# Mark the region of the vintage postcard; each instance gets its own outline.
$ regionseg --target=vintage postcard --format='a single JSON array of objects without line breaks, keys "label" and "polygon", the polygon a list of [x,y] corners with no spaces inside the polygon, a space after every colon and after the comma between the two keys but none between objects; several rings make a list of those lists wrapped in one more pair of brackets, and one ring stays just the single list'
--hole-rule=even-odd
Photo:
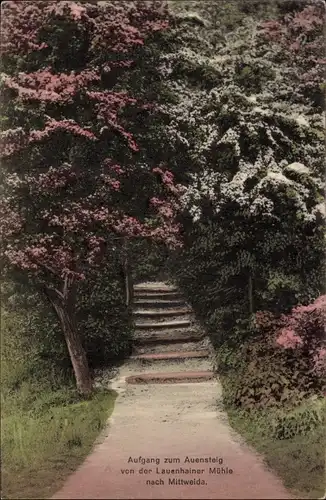
[{"label": "vintage postcard", "polygon": [[308,499],[325,498],[325,322],[326,316],[325,271],[325,160],[324,125],[326,4],[324,0],[293,0],[17,1],[2,2],[1,41],[1,422],[1,494],[3,499]]}]

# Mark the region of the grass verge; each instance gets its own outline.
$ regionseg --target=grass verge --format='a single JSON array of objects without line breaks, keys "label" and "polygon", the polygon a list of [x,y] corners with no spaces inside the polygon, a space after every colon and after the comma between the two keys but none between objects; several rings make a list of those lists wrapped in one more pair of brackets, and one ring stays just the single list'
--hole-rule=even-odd
[{"label": "grass verge", "polygon": [[105,426],[108,418],[113,411],[116,395],[115,391],[98,390],[89,401],[81,401],[72,386],[52,391],[36,392],[34,387],[25,382],[18,390],[6,394],[2,393],[1,444],[2,466],[2,498],[6,499],[35,498],[49,498],[62,484],[69,474],[77,468],[91,450],[97,437]]},{"label": "grass verge", "polygon": [[246,442],[262,454],[267,465],[276,472],[283,481],[284,485],[298,498],[321,498],[325,492],[325,430],[324,423],[320,422],[312,431],[306,434],[296,435],[287,439],[277,439],[271,436],[266,430],[271,418],[271,413],[263,412],[259,415],[241,411],[232,409],[226,409],[231,426],[244,438]]}]

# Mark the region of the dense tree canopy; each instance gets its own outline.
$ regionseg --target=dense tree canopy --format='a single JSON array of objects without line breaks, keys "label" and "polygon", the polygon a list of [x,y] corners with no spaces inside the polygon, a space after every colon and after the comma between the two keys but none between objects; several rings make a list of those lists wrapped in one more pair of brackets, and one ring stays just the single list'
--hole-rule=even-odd
[{"label": "dense tree canopy", "polygon": [[179,7],[172,50],[165,55],[162,69],[177,97],[176,102],[165,106],[170,119],[167,133],[180,165],[188,171],[187,189],[182,198],[187,223],[185,248],[181,261],[189,260],[187,267],[178,267],[180,278],[191,291],[195,281],[200,310],[215,310],[226,307],[234,319],[242,311],[246,314],[263,307],[281,311],[298,302],[307,303],[322,292],[322,280],[324,211],[323,182],[323,118],[321,112],[321,96],[324,61],[321,56],[325,10],[317,1],[307,6],[302,2],[274,21],[266,21],[262,12],[241,17],[241,22],[229,32],[222,16],[224,31],[219,28],[218,15],[227,15],[212,2],[209,6],[195,4],[192,11]]},{"label": "dense tree canopy", "polygon": [[114,89],[120,74],[137,64],[139,48],[158,30],[166,28],[165,12],[160,3],[123,3],[111,2],[97,5],[68,2],[19,3],[6,2],[2,46],[3,56],[2,95],[4,115],[2,136],[3,156],[3,171],[2,178],[4,195],[1,202],[4,238],[4,255],[8,264],[26,272],[35,283],[44,290],[61,320],[80,389],[86,391],[90,382],[82,379],[81,366],[87,371],[85,357],[77,341],[78,337],[75,321],[76,289],[79,281],[108,254],[108,246],[121,246],[124,238],[151,238],[173,246],[178,245],[178,224],[174,221],[178,206],[177,196],[179,191],[170,172],[162,167],[144,168],[137,155],[139,148],[133,136],[127,129],[127,121],[123,114],[124,108],[133,107],[141,111],[155,104]]},{"label": "dense tree canopy", "polygon": [[[324,93],[323,27],[325,20],[324,4],[318,0],[247,1],[239,2],[210,1],[190,2],[7,2],[4,9],[2,44],[2,196],[3,255],[6,270],[25,274],[47,296],[56,311],[66,335],[77,345],[79,337],[76,316],[76,291],[100,265],[116,267],[116,254],[124,264],[129,251],[125,242],[137,241],[134,254],[143,257],[143,240],[150,240],[178,251],[171,253],[171,267],[183,288],[191,293],[194,305],[211,327],[217,343],[236,337],[234,325],[243,320],[247,325],[256,310],[269,310],[278,314],[290,311],[297,303],[307,305],[323,292],[324,201],[323,168],[324,153],[322,108]],[[82,359],[84,373],[88,372],[81,344],[74,350],[68,342],[71,358]],[[87,383],[83,390],[90,390],[90,377]]]},{"label": "dense tree canopy", "polygon": [[[107,420],[109,407],[113,408],[116,392],[111,389],[120,364],[136,351],[163,354],[181,352],[180,358],[204,356],[203,370],[210,364],[218,376],[217,401],[222,401],[231,425],[262,453],[297,498],[321,498],[324,486],[325,360],[325,185],[324,180],[325,0],[49,0],[33,1],[10,0],[2,5],[0,94],[1,98],[1,167],[0,179],[1,269],[1,379],[2,424],[3,491],[5,498],[50,496],[52,487],[89,452],[91,443]],[[161,301],[154,291],[146,300],[133,300],[133,284],[148,281],[170,282],[180,290],[177,297]],[[148,317],[147,334],[169,330],[168,343],[136,348],[139,316]],[[179,327],[170,319],[185,318],[184,302],[191,309],[191,332],[186,321],[182,344],[172,339]],[[198,330],[204,337],[196,342],[192,333]],[[200,359],[183,366],[199,366]]]}]

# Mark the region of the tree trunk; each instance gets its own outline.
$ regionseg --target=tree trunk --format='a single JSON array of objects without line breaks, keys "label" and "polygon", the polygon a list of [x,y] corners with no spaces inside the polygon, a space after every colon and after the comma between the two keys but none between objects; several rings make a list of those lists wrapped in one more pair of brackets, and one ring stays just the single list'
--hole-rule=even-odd
[{"label": "tree trunk", "polygon": [[52,304],[59,319],[64,335],[74,372],[78,392],[84,396],[89,396],[93,390],[93,383],[90,371],[86,354],[82,344],[81,339],[78,333],[75,316],[73,291],[70,291],[69,295],[69,299],[66,303],[57,298],[51,297],[51,294],[47,293],[49,299]]},{"label": "tree trunk", "polygon": [[123,272],[125,284],[125,302],[127,307],[129,307],[133,299],[133,285],[132,274],[130,264],[128,249],[128,244],[126,239],[125,238],[123,245]]},{"label": "tree trunk", "polygon": [[253,276],[249,275],[248,284],[248,292],[249,306],[249,310],[251,316],[253,313],[253,282],[252,277]]},{"label": "tree trunk", "polygon": [[68,313],[63,308],[59,313],[60,320],[64,333],[76,380],[77,389],[82,395],[89,396],[93,389],[93,385],[88,363],[85,351],[82,345],[82,343],[77,331],[76,325]]}]

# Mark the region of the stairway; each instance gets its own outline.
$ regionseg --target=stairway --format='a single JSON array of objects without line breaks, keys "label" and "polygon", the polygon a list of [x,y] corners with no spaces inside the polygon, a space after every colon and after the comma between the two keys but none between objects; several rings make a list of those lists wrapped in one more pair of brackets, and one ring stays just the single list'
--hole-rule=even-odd
[{"label": "stairway", "polygon": [[129,384],[146,384],[194,382],[208,381],[214,377],[210,362],[211,347],[208,339],[201,331],[196,323],[192,309],[186,302],[176,287],[160,282],[150,282],[134,286],[134,313],[135,327],[134,352],[130,359],[136,370],[138,366],[140,374],[134,371],[125,381]]},{"label": "stairway", "polygon": [[[60,499],[154,499],[258,499],[287,499],[291,498],[277,479],[268,471],[259,457],[244,445],[243,440],[230,428],[226,414],[221,410],[222,396],[222,386],[211,370],[210,349],[208,339],[202,336],[194,320],[193,313],[177,290],[161,283],[135,287],[135,323],[138,324],[133,356],[121,365],[113,377],[109,372],[102,385],[115,391],[118,395],[113,414],[109,421],[108,432],[84,463],[68,480],[63,487],[53,498]],[[188,321],[188,326],[176,327],[167,324],[180,319]],[[157,323],[159,318],[165,325],[156,328],[148,327],[148,323]],[[202,463],[202,457],[209,462],[213,457],[213,463]],[[193,463],[186,463],[185,457],[191,458]],[[224,464],[215,463],[218,456]],[[229,467],[235,474],[228,474]],[[190,474],[189,467],[195,467]]]}]

